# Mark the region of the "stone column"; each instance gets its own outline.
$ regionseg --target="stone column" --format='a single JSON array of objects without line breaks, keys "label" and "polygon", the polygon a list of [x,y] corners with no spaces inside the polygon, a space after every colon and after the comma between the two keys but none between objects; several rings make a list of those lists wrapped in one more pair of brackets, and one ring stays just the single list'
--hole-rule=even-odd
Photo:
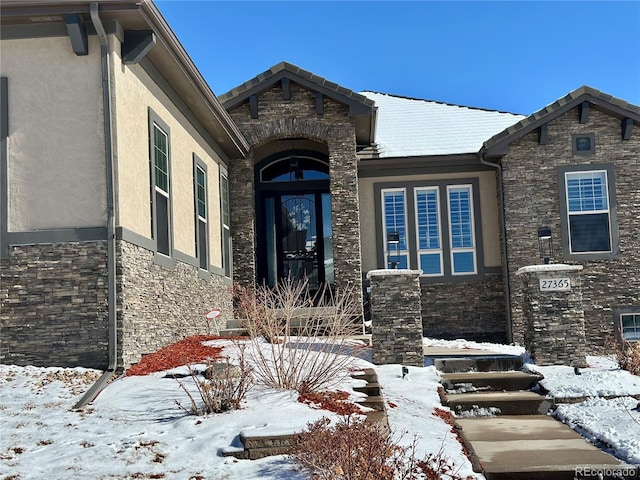
[{"label": "stone column", "polygon": [[582,302],[582,290],[580,272],[583,268],[579,265],[547,264],[527,266],[519,269],[516,274],[522,278],[524,295],[523,300],[524,328],[524,337],[525,347],[538,365],[568,365],[578,367],[586,367],[585,323]]},{"label": "stone column", "polygon": [[373,352],[373,364],[400,364],[410,366],[424,366],[424,358],[422,338],[421,295],[419,276],[422,272],[418,270],[375,270],[368,272],[367,277],[370,281],[371,295],[372,336]]}]

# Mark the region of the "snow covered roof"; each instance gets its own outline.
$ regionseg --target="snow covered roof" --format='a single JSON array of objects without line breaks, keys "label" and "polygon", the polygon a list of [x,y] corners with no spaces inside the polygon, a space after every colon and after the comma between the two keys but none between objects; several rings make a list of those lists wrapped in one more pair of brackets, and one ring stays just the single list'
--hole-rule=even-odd
[{"label": "snow covered roof", "polygon": [[479,151],[485,141],[526,117],[522,115],[479,109],[424,100],[414,99],[366,91],[360,93],[375,102],[378,108],[375,140],[380,158],[475,153]]}]

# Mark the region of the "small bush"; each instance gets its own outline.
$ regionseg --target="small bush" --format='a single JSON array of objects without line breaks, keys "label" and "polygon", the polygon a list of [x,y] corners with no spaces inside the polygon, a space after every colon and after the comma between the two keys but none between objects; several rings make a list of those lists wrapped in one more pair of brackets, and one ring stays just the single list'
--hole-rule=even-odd
[{"label": "small bush", "polygon": [[240,349],[239,365],[235,366],[229,363],[207,364],[211,367],[216,366],[213,374],[203,377],[192,365],[188,365],[190,376],[196,387],[203,405],[199,405],[187,388],[184,383],[178,380],[179,385],[189,399],[189,408],[185,407],[177,400],[175,401],[179,408],[192,415],[205,415],[213,413],[219,413],[240,408],[241,403],[245,398],[247,392],[253,383],[252,369],[247,364],[242,343],[238,345]]},{"label": "small bush", "polygon": [[328,419],[324,418],[308,425],[307,430],[297,435],[292,450],[291,457],[298,463],[310,471],[310,480],[408,480],[449,478],[454,480],[461,479],[454,470],[452,463],[445,458],[442,451],[429,455],[423,459],[416,458],[416,440],[405,446],[399,444],[385,427],[352,417],[347,417],[333,426]]},{"label": "small bush", "polygon": [[640,342],[631,342],[624,340],[620,342],[610,336],[605,343],[605,347],[608,352],[612,352],[616,359],[620,368],[627,371],[636,376],[640,376]]},{"label": "small bush", "polygon": [[629,342],[625,341],[618,349],[616,353],[616,358],[621,369],[628,371],[633,375],[640,376],[640,343],[636,342]]},{"label": "small bush", "polygon": [[253,363],[256,380],[269,387],[283,389],[294,389],[303,394],[329,388],[349,374],[349,367],[354,363],[353,350],[347,339],[359,328],[362,333],[362,324],[359,305],[352,289],[346,289],[333,294],[329,291],[321,292],[314,298],[310,296],[307,283],[285,280],[272,288],[264,286],[253,288],[237,287],[235,304],[238,314],[250,336],[249,354]]}]

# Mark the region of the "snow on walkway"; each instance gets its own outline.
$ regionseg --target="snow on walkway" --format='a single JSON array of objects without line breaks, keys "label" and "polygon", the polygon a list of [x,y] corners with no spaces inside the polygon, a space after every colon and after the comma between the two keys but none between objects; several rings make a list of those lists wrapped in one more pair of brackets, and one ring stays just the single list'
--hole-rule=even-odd
[{"label": "snow on walkway", "polygon": [[553,415],[574,429],[590,441],[603,447],[605,451],[612,454],[628,463],[640,465],[640,408],[636,408],[639,404],[638,400],[630,397],[621,397],[608,400],[601,398],[592,398],[577,404],[560,404]]}]

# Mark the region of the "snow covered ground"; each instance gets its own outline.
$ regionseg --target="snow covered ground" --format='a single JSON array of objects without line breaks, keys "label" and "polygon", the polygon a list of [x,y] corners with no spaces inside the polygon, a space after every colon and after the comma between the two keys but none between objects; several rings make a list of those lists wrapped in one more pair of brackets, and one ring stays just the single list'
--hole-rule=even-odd
[{"label": "snow covered ground", "polygon": [[[203,417],[189,416],[174,401],[189,402],[175,379],[164,378],[166,372],[142,376],[120,378],[110,384],[93,403],[80,412],[71,410],[72,406],[101,373],[96,370],[23,367],[1,365],[0,371],[0,479],[148,479],[152,478],[226,480],[243,479],[302,479],[308,476],[284,455],[252,461],[219,456],[220,449],[238,446],[238,433],[284,433],[303,429],[307,423],[325,416],[337,421],[338,415],[299,403],[295,392],[270,390],[256,385],[251,389],[241,410]],[[417,456],[440,452],[453,463],[461,476],[483,477],[472,472],[471,467],[449,426],[433,413],[435,407],[442,408],[437,393],[439,377],[434,367],[409,368],[409,374],[403,378],[401,365],[375,366],[361,358],[356,360],[357,369],[375,368],[384,391],[390,425],[403,444],[417,438]],[[559,406],[556,415],[591,440],[609,446],[612,452],[629,462],[640,464],[640,412],[634,409],[638,401],[628,397],[609,400],[593,397],[581,403]],[[610,394],[621,395],[640,393],[640,379],[620,371],[607,359],[592,357],[588,362],[596,368],[584,369],[579,377],[568,367],[540,367],[528,365],[546,375],[545,388],[554,394],[585,396]],[[450,342],[424,340],[429,343],[456,348],[476,348],[525,356],[522,348],[462,341]],[[335,387],[351,393],[354,400],[359,396],[352,388],[363,383],[350,378]],[[183,382],[191,388],[188,378]]]},{"label": "snow covered ground", "polygon": [[[539,373],[546,377],[539,383],[552,397],[566,401],[583,400],[576,403],[560,404],[554,412],[555,417],[573,428],[590,441],[612,454],[629,463],[640,464],[640,401],[630,395],[640,396],[640,378],[618,368],[617,363],[613,357],[602,357],[588,356],[587,363],[591,367],[580,369],[578,376],[572,367],[564,366],[539,366],[531,364],[525,365],[528,370]],[[616,397],[607,399],[602,397]]]},{"label": "snow covered ground", "polygon": [[[90,406],[81,411],[72,411],[71,407],[98,376],[100,372],[92,370],[4,366],[0,367],[0,479],[124,479],[141,478],[246,480],[253,479],[304,479],[308,476],[284,455],[252,461],[219,456],[220,449],[238,446],[239,432],[274,434],[303,430],[307,423],[325,416],[337,420],[339,416],[325,410],[314,409],[297,401],[297,393],[290,391],[274,391],[256,385],[251,389],[241,410],[203,417],[189,416],[175,404],[176,399],[188,405],[188,400],[175,379],[164,378],[166,371],[145,376],[122,377],[111,383]],[[432,412],[440,403],[436,392],[438,376],[434,368],[411,368],[408,376],[402,379],[401,365],[376,366],[387,400],[393,407],[388,409],[390,426],[404,444],[418,438],[418,455],[440,451],[453,462],[460,474],[483,478],[474,474],[449,426]],[[353,399],[362,395],[352,391],[354,385],[363,385],[364,381],[348,378],[336,388],[353,393]],[[357,359],[357,369],[374,367],[368,361]],[[188,378],[182,381],[190,387]]]}]

